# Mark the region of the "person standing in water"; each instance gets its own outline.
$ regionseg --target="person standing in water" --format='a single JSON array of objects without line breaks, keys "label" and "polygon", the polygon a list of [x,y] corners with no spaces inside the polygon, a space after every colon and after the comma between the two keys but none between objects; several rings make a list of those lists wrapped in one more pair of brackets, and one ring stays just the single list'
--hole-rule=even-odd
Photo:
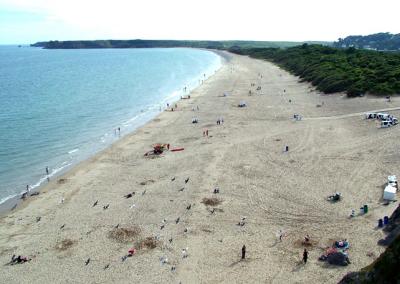
[{"label": "person standing in water", "polygon": [[49,172],[49,168],[50,167],[46,166],[46,171],[47,179],[48,183],[50,181]]}]

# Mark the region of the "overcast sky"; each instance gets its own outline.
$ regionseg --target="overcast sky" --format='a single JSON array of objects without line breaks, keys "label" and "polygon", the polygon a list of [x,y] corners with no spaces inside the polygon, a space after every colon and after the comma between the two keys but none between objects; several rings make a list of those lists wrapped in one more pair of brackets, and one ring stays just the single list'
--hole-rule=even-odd
[{"label": "overcast sky", "polygon": [[113,0],[109,1],[95,0],[0,0],[0,44],[31,43],[38,41],[56,40],[103,39],[193,39],[226,40],[232,39],[253,40],[294,41],[317,40],[332,41],[348,35],[364,35],[380,32],[400,33],[400,0],[273,0],[161,0]]}]

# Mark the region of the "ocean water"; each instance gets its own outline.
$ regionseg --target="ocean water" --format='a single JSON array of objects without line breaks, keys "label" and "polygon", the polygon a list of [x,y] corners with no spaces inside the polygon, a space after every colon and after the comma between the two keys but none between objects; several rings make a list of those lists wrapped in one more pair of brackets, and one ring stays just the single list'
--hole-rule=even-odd
[{"label": "ocean water", "polygon": [[96,49],[74,50],[46,50],[37,48],[23,47],[0,46],[0,203],[25,191],[27,184],[32,189],[39,187],[42,183],[47,182],[46,166],[51,178],[108,146],[119,138],[115,132],[116,128],[121,127],[121,136],[128,134],[155,116],[169,103],[178,100],[184,93],[183,87],[187,86],[188,90],[195,88],[201,80],[213,74],[221,65],[220,57],[214,53],[202,50],[177,48],[173,49]]}]

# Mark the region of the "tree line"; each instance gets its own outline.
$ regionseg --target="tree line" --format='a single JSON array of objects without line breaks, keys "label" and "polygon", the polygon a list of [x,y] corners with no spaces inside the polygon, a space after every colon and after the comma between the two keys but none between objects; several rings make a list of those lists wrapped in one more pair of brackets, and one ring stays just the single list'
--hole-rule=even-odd
[{"label": "tree line", "polygon": [[348,36],[344,38],[340,38],[335,42],[333,44],[334,47],[344,48],[351,47],[359,48],[380,50],[395,51],[400,50],[400,34],[382,33],[376,33],[378,34],[373,34],[365,36]]},{"label": "tree line", "polygon": [[[232,40],[228,41],[212,41],[190,40],[147,40],[135,39],[133,40],[89,40],[67,41],[54,41],[38,42],[30,45],[36,47],[41,47],[47,49],[82,49],[105,48],[162,48],[185,47],[196,48],[219,49],[227,49],[236,46],[243,48],[267,48],[290,47],[300,45],[305,42],[275,41],[243,41],[239,40],[235,41]],[[332,44],[331,42],[306,42],[309,43]]]},{"label": "tree line", "polygon": [[315,45],[303,44],[303,45],[285,49],[277,48],[251,48],[231,47],[229,50],[234,53],[248,55],[251,57],[268,60],[273,62],[304,80],[312,83],[319,90],[325,93],[345,92],[350,97],[363,95],[368,93],[378,95],[383,95],[400,94],[400,53],[363,50],[352,48],[342,49],[319,45]]}]

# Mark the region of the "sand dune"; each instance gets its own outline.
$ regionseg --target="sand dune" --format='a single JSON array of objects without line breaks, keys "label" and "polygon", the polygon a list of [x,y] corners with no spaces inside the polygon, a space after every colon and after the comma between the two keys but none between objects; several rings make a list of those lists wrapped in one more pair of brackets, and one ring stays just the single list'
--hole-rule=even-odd
[{"label": "sand dune", "polygon": [[[354,271],[372,262],[385,249],[376,245],[383,233],[376,229],[377,219],[390,214],[397,204],[383,206],[381,198],[387,175],[399,173],[400,159],[398,152],[399,128],[378,129],[374,121],[367,121],[357,114],[368,110],[400,107],[400,100],[396,97],[390,104],[383,99],[369,97],[348,99],[340,95],[324,96],[271,63],[234,55],[226,55],[229,59],[219,71],[191,94],[191,99],[179,101],[175,112],[164,112],[146,125],[88,161],[84,162],[62,177],[63,182],[52,181],[41,193],[0,220],[0,263],[6,264],[14,253],[34,257],[29,263],[1,267],[0,283],[191,283],[335,283],[349,271]],[[351,242],[349,255],[352,263],[346,267],[331,267],[317,260],[324,248],[342,237]],[[172,147],[185,147],[183,152],[166,152],[158,157],[150,158],[142,156],[155,143],[170,143]],[[301,240],[308,233],[314,242],[307,265],[301,264],[302,251]],[[366,215],[348,219],[352,208],[357,209],[367,203],[371,211]],[[335,205],[326,201],[326,197],[337,191],[343,192],[343,200]],[[202,202],[204,198],[217,198],[220,204],[209,207]],[[124,261],[120,260],[133,245],[138,252]],[[241,246],[247,246],[247,260],[240,261]],[[305,118],[301,121],[291,119],[296,112]],[[287,235],[280,243],[278,231],[283,230]],[[247,107],[238,108],[237,103],[246,100]],[[216,121],[221,115],[225,122],[217,126]],[[237,226],[242,217],[246,217],[244,226]],[[337,116],[342,119],[310,119]],[[198,124],[190,123],[195,115],[199,120]],[[182,249],[187,249],[188,257],[182,257]],[[221,193],[213,194],[214,187],[219,187]],[[205,129],[209,130],[209,137],[202,137]],[[123,196],[134,191],[131,199]],[[287,144],[289,152],[282,152]]]}]

